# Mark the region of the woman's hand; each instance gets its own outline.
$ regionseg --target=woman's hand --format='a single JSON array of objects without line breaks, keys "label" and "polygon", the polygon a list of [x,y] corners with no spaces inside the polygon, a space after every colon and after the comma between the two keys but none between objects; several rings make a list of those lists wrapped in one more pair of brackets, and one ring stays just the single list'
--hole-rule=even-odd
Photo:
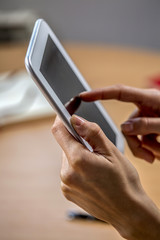
[{"label": "woman's hand", "polygon": [[108,139],[98,125],[87,121],[77,116],[73,115],[71,119],[71,123],[79,135],[85,139],[89,143],[93,149],[92,153],[80,143],[76,141],[66,129],[60,120],[57,117],[52,129],[53,134],[65,153],[64,154],[61,172],[62,190],[67,199],[75,203],[92,215],[104,221],[111,223],[123,237],[132,240],[137,240],[148,239],[157,240],[160,233],[160,216],[158,210],[151,200],[147,196],[142,188],[136,169],[133,166],[119,151]]},{"label": "woman's hand", "polygon": [[151,163],[153,162],[155,158],[160,159],[160,143],[156,140],[160,134],[160,91],[155,89],[139,89],[131,87],[120,85],[115,85],[113,86],[82,93],[80,95],[81,99],[85,101],[91,101],[109,99],[114,99],[125,102],[129,102],[134,103],[137,107],[136,111],[134,112],[126,122],[121,125],[123,133],[126,139],[131,150],[135,156],[146,160]]}]

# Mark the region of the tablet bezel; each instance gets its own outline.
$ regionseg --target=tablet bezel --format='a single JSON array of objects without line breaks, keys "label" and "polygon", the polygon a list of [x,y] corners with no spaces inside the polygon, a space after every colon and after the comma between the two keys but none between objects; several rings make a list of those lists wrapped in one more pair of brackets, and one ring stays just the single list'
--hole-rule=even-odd
[{"label": "tablet bezel", "polygon": [[[86,143],[76,132],[70,123],[71,116],[53,90],[43,75],[40,71],[41,64],[43,57],[46,45],[47,40],[49,35],[71,68],[74,73],[77,77],[87,92],[91,90],[89,86],[75,65],[59,41],[54,33],[48,25],[43,19],[38,19],[35,24],[27,52],[25,60],[25,64],[27,69],[31,74],[35,82],[36,82],[43,92],[43,93],[50,103],[52,107],[56,110],[64,122],[65,125],[71,134],[73,134],[75,138],[85,145]],[[116,137],[116,141],[115,145],[122,153],[124,149],[124,143],[122,135],[117,128],[106,111],[103,107],[100,102],[96,101],[94,103],[102,114],[111,127],[114,132]],[[87,146],[88,148],[88,143]]]}]

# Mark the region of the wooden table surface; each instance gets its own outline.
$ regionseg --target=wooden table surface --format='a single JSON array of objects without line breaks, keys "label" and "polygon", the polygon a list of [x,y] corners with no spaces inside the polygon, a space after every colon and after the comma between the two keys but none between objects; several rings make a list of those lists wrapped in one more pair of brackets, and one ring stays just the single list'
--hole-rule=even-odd
[{"label": "wooden table surface", "polygon": [[[52,136],[51,129],[54,117],[49,118],[20,123],[0,128],[0,240],[70,240],[75,240],[90,239],[95,240],[99,239],[118,240],[122,239],[116,231],[109,225],[98,222],[76,221],[68,221],[66,217],[68,210],[77,210],[78,208],[73,204],[67,201],[63,196],[60,189],[60,179],[59,175],[61,162],[61,150]],[[80,70],[89,83],[94,88],[119,83],[140,87],[149,87],[150,78],[160,73],[160,53],[148,51],[113,47],[88,45],[81,45],[67,44],[66,48]],[[126,145],[124,152],[137,168],[143,185],[148,194],[156,203],[160,208],[160,163],[157,161],[151,165],[142,160],[134,158]],[[26,45],[8,46],[4,45],[0,47],[0,72],[23,68]],[[134,108],[133,104],[119,103],[115,101],[108,101],[103,104],[115,122],[118,127],[124,121]]]}]

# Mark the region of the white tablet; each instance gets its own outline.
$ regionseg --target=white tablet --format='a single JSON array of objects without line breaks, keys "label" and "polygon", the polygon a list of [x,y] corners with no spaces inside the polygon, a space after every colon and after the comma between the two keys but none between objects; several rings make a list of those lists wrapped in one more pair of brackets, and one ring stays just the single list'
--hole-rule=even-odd
[{"label": "white tablet", "polygon": [[[61,118],[63,122],[68,130],[74,137],[88,148],[90,148],[84,139],[79,136],[71,125],[70,120],[71,116],[65,107],[65,103],[69,101],[72,98],[76,96],[81,92],[90,90],[89,86],[75,65],[72,61],[51,29],[45,21],[41,19],[36,21],[31,38],[27,52],[25,60],[25,64],[27,69],[36,83],[57,113]],[[79,107],[75,114],[76,114],[90,121],[95,122],[100,126],[106,135],[114,144],[119,150],[123,152],[124,146],[123,136],[122,135],[115,125],[112,120],[103,107],[100,102],[96,101],[91,103],[86,102],[82,102]]]}]

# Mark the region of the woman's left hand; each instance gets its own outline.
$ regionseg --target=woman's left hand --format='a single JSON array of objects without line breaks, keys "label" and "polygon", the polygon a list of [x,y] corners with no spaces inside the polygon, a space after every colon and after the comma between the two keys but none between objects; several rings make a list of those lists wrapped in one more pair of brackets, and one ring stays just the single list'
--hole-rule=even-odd
[{"label": "woman's left hand", "polygon": [[[91,152],[74,138],[66,129],[61,121],[57,117],[52,129],[53,134],[65,153],[64,154],[61,172],[62,190],[67,199],[75,203],[92,215],[104,221],[111,223],[119,232],[122,236],[128,239],[143,239],[138,237],[141,231],[141,227],[140,221],[148,224],[148,220],[153,223],[155,223],[156,207],[146,194],[141,186],[138,174],[136,170],[128,159],[125,158],[119,151],[109,140],[97,124],[87,121],[77,116],[73,115],[71,119],[71,123],[79,135],[82,137],[91,145],[93,152]],[[151,226],[147,227],[147,234],[153,227],[151,223]],[[131,233],[135,235],[135,238],[131,237]]]}]

